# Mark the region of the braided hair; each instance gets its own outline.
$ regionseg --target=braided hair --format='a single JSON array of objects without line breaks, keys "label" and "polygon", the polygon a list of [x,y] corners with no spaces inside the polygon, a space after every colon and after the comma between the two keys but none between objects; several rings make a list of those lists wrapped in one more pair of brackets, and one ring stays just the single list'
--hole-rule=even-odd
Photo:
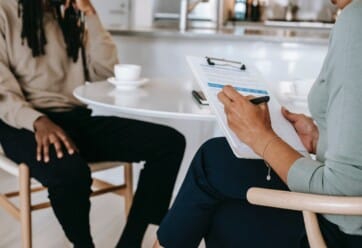
[{"label": "braided hair", "polygon": [[[47,44],[47,40],[45,34],[43,21],[45,8],[44,5],[43,0],[18,0],[19,7],[18,11],[19,17],[22,17],[22,27],[21,38],[27,41],[27,45],[32,51],[33,58],[34,57],[45,55],[45,45]],[[83,44],[84,30],[84,24],[81,20],[81,15],[79,11],[74,8],[72,2],[69,7],[65,10],[64,15],[62,14],[60,1],[52,1],[59,3],[50,5],[54,12],[57,20],[62,31],[65,43],[66,43],[68,57],[69,56],[75,63],[78,59],[80,50]]]}]

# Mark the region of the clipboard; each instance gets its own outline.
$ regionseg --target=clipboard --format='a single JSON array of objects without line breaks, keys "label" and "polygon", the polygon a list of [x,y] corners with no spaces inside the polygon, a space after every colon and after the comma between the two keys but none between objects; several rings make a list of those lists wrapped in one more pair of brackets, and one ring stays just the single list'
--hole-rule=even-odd
[{"label": "clipboard", "polygon": [[279,104],[260,73],[255,66],[250,63],[243,70],[239,65],[235,66],[235,61],[229,61],[222,59],[222,63],[210,65],[208,58],[187,56],[187,61],[197,81],[209,102],[211,108],[215,114],[218,122],[235,156],[239,158],[256,159],[261,159],[258,155],[254,153],[250,147],[240,141],[234,132],[228,126],[226,116],[224,112],[224,107],[218,100],[217,95],[225,85],[231,85],[240,93],[244,95],[265,96],[269,96],[270,100],[268,104],[272,123],[273,130],[285,141],[295,149],[305,155],[309,155],[293,127],[282,115],[281,110],[281,105]]}]

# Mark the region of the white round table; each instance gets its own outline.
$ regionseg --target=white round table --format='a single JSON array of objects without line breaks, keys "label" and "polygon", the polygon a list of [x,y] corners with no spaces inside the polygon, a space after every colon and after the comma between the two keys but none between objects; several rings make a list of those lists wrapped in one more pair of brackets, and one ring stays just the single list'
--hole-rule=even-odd
[{"label": "white round table", "polygon": [[182,82],[181,80],[159,79],[153,79],[142,87],[131,90],[118,90],[112,85],[106,81],[86,84],[75,89],[74,96],[82,102],[92,106],[101,107],[118,112],[146,117],[151,117],[172,119],[195,120],[207,120],[214,121],[215,117],[208,106],[200,107],[193,98],[191,92],[193,88],[191,82]]},{"label": "white round table", "polygon": [[208,106],[204,107],[200,107],[193,98],[191,92],[194,88],[193,82],[177,79],[152,79],[144,86],[136,89],[127,91],[121,90],[116,90],[114,86],[107,82],[100,82],[90,83],[77,87],[73,93],[76,98],[87,105],[94,110],[94,115],[113,115],[157,123],[172,126],[184,134],[187,144],[183,161],[175,187],[174,196],[180,187],[184,177],[194,155],[203,142],[219,134],[219,130],[217,125],[215,116]]}]

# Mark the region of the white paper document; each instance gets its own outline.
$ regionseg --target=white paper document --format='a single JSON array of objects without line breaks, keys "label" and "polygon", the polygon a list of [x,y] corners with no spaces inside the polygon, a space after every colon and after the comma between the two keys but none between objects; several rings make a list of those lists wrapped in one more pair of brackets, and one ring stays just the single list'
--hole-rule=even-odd
[{"label": "white paper document", "polygon": [[260,159],[247,145],[241,142],[233,131],[228,126],[226,116],[224,112],[224,107],[217,98],[217,95],[225,85],[231,85],[239,92],[244,95],[264,96],[269,94],[270,98],[268,105],[270,113],[273,130],[285,141],[295,149],[304,154],[308,154],[300,140],[293,127],[283,116],[281,112],[281,106],[270,90],[257,69],[250,64],[247,64],[247,70],[241,70],[235,66],[225,65],[218,65],[210,66],[207,62],[205,58],[199,57],[187,57],[187,60],[194,75],[209,102],[210,106],[215,113],[218,121],[235,155],[240,158]]}]

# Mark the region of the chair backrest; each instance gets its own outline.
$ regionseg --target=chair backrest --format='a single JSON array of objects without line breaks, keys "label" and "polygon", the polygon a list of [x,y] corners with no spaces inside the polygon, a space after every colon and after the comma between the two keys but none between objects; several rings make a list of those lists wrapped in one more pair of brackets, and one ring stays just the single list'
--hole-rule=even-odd
[{"label": "chair backrest", "polygon": [[362,216],[362,197],[329,196],[285,191],[260,188],[250,188],[247,193],[247,198],[250,203],[257,205],[293,210],[302,211],[306,228],[309,243],[311,248],[326,248],[326,245],[320,230],[318,220],[315,213],[333,214],[342,215],[355,215]]}]

